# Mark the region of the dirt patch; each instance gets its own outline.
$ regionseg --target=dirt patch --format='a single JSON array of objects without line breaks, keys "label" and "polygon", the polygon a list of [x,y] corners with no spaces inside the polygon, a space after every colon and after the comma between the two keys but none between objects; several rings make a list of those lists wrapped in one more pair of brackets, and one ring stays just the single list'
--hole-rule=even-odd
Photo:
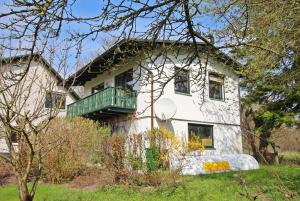
[{"label": "dirt patch", "polygon": [[15,174],[11,165],[7,163],[2,160],[0,160],[0,186],[7,185],[11,185],[16,184],[16,178]]},{"label": "dirt patch", "polygon": [[106,185],[115,183],[114,182],[114,177],[110,172],[103,170],[92,171],[94,172],[89,171],[80,176],[76,177],[75,179],[68,183],[68,186],[72,188],[80,189],[85,190],[95,190],[100,188]]}]

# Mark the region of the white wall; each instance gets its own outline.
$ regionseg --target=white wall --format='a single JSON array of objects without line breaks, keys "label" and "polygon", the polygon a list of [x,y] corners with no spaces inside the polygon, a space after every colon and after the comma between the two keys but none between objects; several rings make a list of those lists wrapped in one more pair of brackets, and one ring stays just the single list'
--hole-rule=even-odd
[{"label": "white wall", "polygon": [[[177,94],[174,90],[174,80],[170,81],[166,86],[161,98],[169,98],[173,100],[177,106],[177,112],[173,119],[181,119],[193,121],[197,121],[212,122],[238,125],[240,124],[239,109],[239,89],[238,91],[239,80],[238,76],[234,74],[230,67],[214,62],[216,63],[209,63],[207,67],[205,95],[201,95],[202,90],[198,89],[196,85],[191,86],[191,91],[190,95]],[[91,88],[103,82],[105,83],[105,86],[114,86],[114,77],[119,74],[131,68],[135,70],[134,78],[138,76],[139,70],[134,60],[133,59],[124,65],[106,72],[87,82],[84,86],[84,95],[87,96],[91,94]],[[225,101],[211,100],[208,95],[208,72],[211,71],[224,75],[225,75],[224,82]],[[137,99],[137,117],[143,117],[150,116],[150,85],[145,85],[138,81],[133,88],[139,92]],[[165,73],[172,75],[174,67],[172,63],[165,63]],[[200,68],[199,65],[191,65],[191,71],[194,71]],[[148,63],[145,66],[151,69],[152,64]],[[142,71],[143,75],[145,75],[146,71]],[[144,112],[147,107],[148,109]],[[180,65],[179,63],[175,65]],[[156,88],[157,84],[155,84]]]}]

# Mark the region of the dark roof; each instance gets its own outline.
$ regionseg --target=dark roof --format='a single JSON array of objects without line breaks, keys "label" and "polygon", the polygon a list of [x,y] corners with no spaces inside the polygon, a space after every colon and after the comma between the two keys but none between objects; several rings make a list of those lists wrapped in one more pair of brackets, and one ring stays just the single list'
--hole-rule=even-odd
[{"label": "dark roof", "polygon": [[[68,78],[66,82],[68,84],[73,84],[74,86],[83,85],[88,81],[100,74],[109,69],[114,65],[127,58],[131,56],[135,56],[138,51],[144,49],[153,49],[158,48],[162,46],[170,46],[174,45],[192,48],[193,42],[188,42],[169,40],[157,40],[133,39],[123,39],[98,56],[86,65],[80,69]],[[221,61],[227,65],[232,65],[235,69],[241,67],[242,65],[215,47],[207,44],[198,42],[197,45],[206,50],[211,50],[215,54],[217,59]],[[135,49],[137,51],[131,51]]]},{"label": "dark roof", "polygon": [[[30,58],[28,57],[32,56],[32,60],[34,60],[43,63],[46,68],[57,80],[58,81],[57,84],[62,86],[62,84],[64,80],[60,75],[47,61],[43,56],[38,53],[32,53],[34,54],[17,55],[17,56],[2,58],[1,59],[2,64],[6,64],[8,63],[20,61],[20,60]],[[80,98],[74,90],[70,89],[69,91],[72,96],[77,100],[81,99]]]}]

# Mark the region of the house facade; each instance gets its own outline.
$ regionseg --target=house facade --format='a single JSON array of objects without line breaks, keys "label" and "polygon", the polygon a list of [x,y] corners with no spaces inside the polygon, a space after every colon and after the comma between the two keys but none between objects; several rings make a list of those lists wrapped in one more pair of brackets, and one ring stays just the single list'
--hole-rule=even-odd
[{"label": "house facade", "polygon": [[[124,40],[113,46],[69,78],[75,86],[84,86],[84,97],[80,100],[68,105],[67,117],[82,116],[101,121],[107,122],[113,132],[132,134],[144,133],[152,127],[166,128],[176,135],[179,140],[188,141],[193,134],[200,137],[205,147],[204,155],[237,154],[242,153],[242,137],[240,123],[239,78],[234,69],[238,64],[231,60],[225,55],[221,53],[207,60],[199,61],[195,60],[187,64],[183,62],[191,53],[191,44],[181,43],[170,41],[156,41],[154,52],[169,46],[183,48],[175,53],[170,50],[166,50],[168,59],[163,58],[154,53],[150,58],[156,58],[152,60],[139,53],[151,42],[144,40]],[[164,99],[168,99],[174,106],[175,113],[167,120],[159,118],[158,109],[163,107],[159,102]],[[206,71],[198,71],[203,68],[204,62]],[[150,74],[155,78],[152,83]],[[137,51],[130,51],[138,46]],[[151,108],[151,101],[155,102]],[[202,50],[206,51],[205,45]]]},{"label": "house facade", "polygon": [[[32,57],[29,68],[21,82],[16,87],[11,87],[1,95],[0,99],[1,101],[4,95],[8,100],[16,98],[18,103],[13,106],[12,111],[17,111],[22,114],[24,112],[31,113],[35,112],[41,114],[49,114],[51,113],[46,111],[55,110],[57,111],[55,115],[62,116],[66,116],[66,111],[67,105],[79,99],[78,95],[73,91],[67,90],[62,86],[63,80],[61,77],[40,54],[34,54]],[[5,76],[17,76],[23,73],[27,67],[30,56],[28,54],[19,56],[1,59],[1,75],[3,78],[1,85],[2,86],[9,82],[9,79],[5,80]],[[0,139],[0,153],[8,153],[8,149],[3,131],[1,128]],[[13,144],[17,143],[12,134],[11,140]],[[5,110],[0,109],[0,115],[4,115]],[[15,93],[16,97],[10,95]],[[1,105],[2,109],[6,105]]]}]

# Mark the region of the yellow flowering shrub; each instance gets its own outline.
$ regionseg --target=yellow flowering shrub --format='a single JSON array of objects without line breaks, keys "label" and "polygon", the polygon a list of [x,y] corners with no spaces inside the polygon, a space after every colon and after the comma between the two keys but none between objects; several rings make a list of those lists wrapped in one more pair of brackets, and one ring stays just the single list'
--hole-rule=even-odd
[{"label": "yellow flowering shrub", "polygon": [[168,168],[169,164],[169,160],[170,154],[174,156],[182,156],[186,154],[192,150],[194,151],[196,150],[202,152],[203,152],[205,147],[202,143],[201,139],[197,136],[190,138],[188,143],[179,140],[174,133],[165,128],[156,128],[151,131],[148,131],[147,134],[149,140],[150,146],[150,148],[157,150],[157,151],[159,155],[157,158],[159,166],[159,168],[164,168],[162,169]]},{"label": "yellow flowering shrub", "polygon": [[165,128],[156,128],[151,131],[148,131],[147,134],[149,141],[151,150],[152,149],[153,149],[157,150],[159,155],[157,159],[158,161],[157,161],[159,168],[165,169],[169,167],[169,159],[170,153],[178,153],[179,148],[180,150],[181,144],[179,140],[178,140],[174,133]]},{"label": "yellow flowering shrub", "polygon": [[193,150],[197,150],[201,152],[203,152],[205,148],[205,147],[202,142],[202,139],[194,133],[191,133],[190,138],[187,144],[189,149]]}]

